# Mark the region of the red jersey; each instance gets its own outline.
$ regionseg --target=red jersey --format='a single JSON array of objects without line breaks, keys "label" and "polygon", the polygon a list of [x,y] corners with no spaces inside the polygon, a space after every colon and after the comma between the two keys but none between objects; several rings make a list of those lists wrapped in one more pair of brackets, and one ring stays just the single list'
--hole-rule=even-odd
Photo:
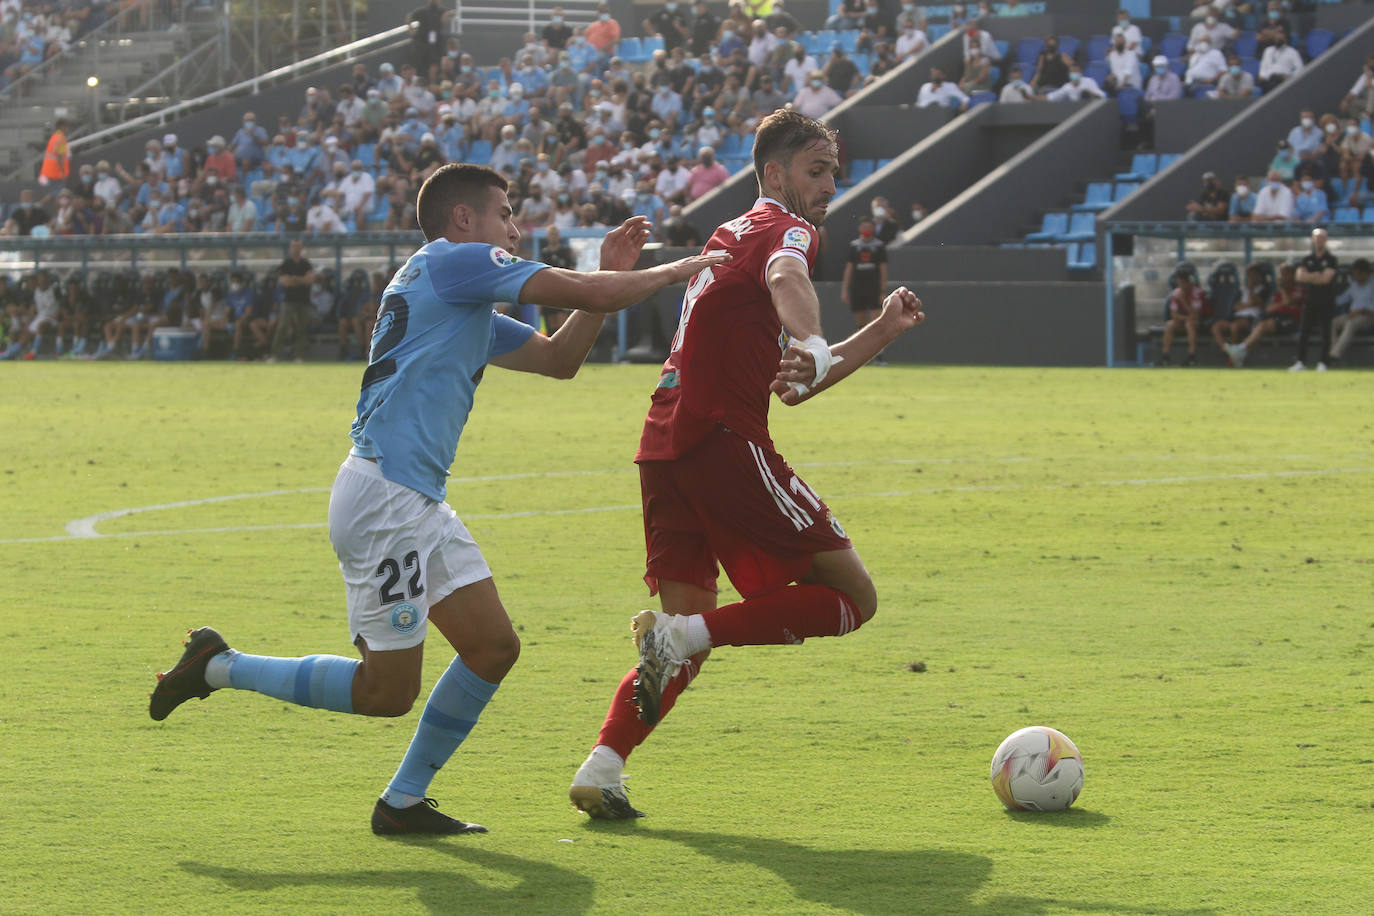
[{"label": "red jersey", "polygon": [[788,338],[781,325],[766,282],[767,267],[779,257],[796,257],[805,263],[809,274],[818,254],[818,229],[770,198],[759,198],[751,210],[717,228],[703,252],[725,251],[734,256],[730,262],[703,269],[687,284],[679,326],[652,400],[635,461],[673,460],[692,448],[718,425],[724,425],[749,441],[772,449],[767,423],[771,385]]}]

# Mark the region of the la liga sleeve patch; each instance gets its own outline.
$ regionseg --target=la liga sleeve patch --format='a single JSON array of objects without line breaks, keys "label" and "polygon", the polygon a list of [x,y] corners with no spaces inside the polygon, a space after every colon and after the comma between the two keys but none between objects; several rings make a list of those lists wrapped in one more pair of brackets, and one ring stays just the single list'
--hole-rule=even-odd
[{"label": "la liga sleeve patch", "polygon": [[782,240],[782,247],[796,249],[804,253],[810,249],[812,237],[808,230],[799,226],[794,226],[787,229]]},{"label": "la liga sleeve patch", "polygon": [[490,256],[492,261],[499,267],[508,267],[518,262],[519,258],[510,254],[500,247],[493,246],[490,250]]}]

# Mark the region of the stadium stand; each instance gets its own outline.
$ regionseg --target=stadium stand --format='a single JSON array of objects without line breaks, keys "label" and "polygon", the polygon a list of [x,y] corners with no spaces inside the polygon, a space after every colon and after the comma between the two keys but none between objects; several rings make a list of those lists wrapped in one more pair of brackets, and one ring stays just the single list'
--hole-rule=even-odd
[{"label": "stadium stand", "polygon": [[[1200,147],[1218,153],[1206,166],[1223,174],[1262,174],[1264,163],[1247,161],[1249,146],[1224,153],[1212,137],[1228,124],[1257,117],[1270,98],[1149,100],[1133,89],[1101,102],[998,102],[1012,60],[1032,71],[1049,34],[1094,79],[1102,75],[1114,15],[1071,0],[1020,5],[1028,15],[983,20],[1002,60],[990,89],[976,91],[968,112],[910,107],[932,67],[962,73],[966,26],[952,6],[923,5],[918,25],[932,42],[902,61],[891,56],[892,24],[829,22],[839,9],[798,5],[756,34],[742,12],[717,9],[722,25],[699,46],[665,49],[663,37],[643,33],[626,4],[618,48],[591,49],[580,24],[564,50],[549,45],[545,11],[530,34],[487,42],[466,30],[430,73],[418,72],[403,52],[372,54],[301,77],[253,99],[230,101],[170,126],[79,152],[66,188],[27,186],[38,207],[19,207],[19,184],[0,185],[0,236],[142,233],[161,237],[241,231],[288,234],[341,228],[345,233],[414,229],[413,194],[425,175],[447,160],[490,163],[512,179],[512,202],[525,231],[551,224],[593,229],[641,212],[653,218],[667,242],[669,206],[683,204],[685,221],[704,229],[752,201],[751,128],[758,116],[796,98],[815,69],[839,102],[823,115],[841,130],[842,172],[826,229],[843,237],[878,195],[891,199],[899,215],[920,199],[929,214],[893,243],[891,276],[955,282],[977,263],[985,275],[1081,287],[1082,302],[1102,302],[1108,223],[1122,218],[1138,200],[1178,199],[1175,174],[1195,186]],[[1292,18],[1306,67],[1279,93],[1320,82],[1326,86],[1322,111],[1333,110],[1353,78],[1341,40],[1351,25],[1324,10]],[[1176,72],[1186,67],[1188,20],[1179,3],[1127,3],[1142,33],[1142,51],[1160,50]],[[1366,184],[1334,213],[1334,222],[1357,227],[1374,208]],[[1249,62],[1262,50],[1256,24],[1240,17],[1233,49]],[[835,277],[842,246],[828,246],[819,274]],[[957,254],[930,262],[918,250],[941,245]],[[334,275],[329,293],[340,298],[347,278]],[[214,265],[207,272],[215,289],[228,280]],[[1337,178],[1328,185],[1339,196],[1351,190]],[[87,285],[108,283],[96,272]]]}]

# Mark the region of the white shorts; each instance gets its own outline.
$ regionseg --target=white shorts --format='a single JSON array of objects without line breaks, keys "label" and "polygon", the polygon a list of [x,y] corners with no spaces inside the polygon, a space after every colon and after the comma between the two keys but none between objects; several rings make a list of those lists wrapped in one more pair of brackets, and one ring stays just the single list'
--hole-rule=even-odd
[{"label": "white shorts", "polygon": [[351,455],[342,463],[331,491],[329,511],[330,536],[344,578],[351,639],[363,638],[371,651],[408,649],[425,641],[429,607],[459,588],[492,577],[480,550],[451,507],[383,477],[378,463]]}]

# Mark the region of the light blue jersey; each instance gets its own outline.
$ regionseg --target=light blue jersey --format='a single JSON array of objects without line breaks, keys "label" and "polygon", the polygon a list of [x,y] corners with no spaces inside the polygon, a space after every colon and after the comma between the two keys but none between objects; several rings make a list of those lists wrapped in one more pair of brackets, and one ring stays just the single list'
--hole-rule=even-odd
[{"label": "light blue jersey", "polygon": [[532,327],[494,312],[493,301],[517,302],[524,283],[545,265],[516,258],[501,248],[482,243],[457,243],[439,240],[427,243],[412,256],[384,290],[351,434],[353,455],[378,460],[383,476],[438,501],[445,499],[445,480],[487,361],[521,347],[535,331]]}]

